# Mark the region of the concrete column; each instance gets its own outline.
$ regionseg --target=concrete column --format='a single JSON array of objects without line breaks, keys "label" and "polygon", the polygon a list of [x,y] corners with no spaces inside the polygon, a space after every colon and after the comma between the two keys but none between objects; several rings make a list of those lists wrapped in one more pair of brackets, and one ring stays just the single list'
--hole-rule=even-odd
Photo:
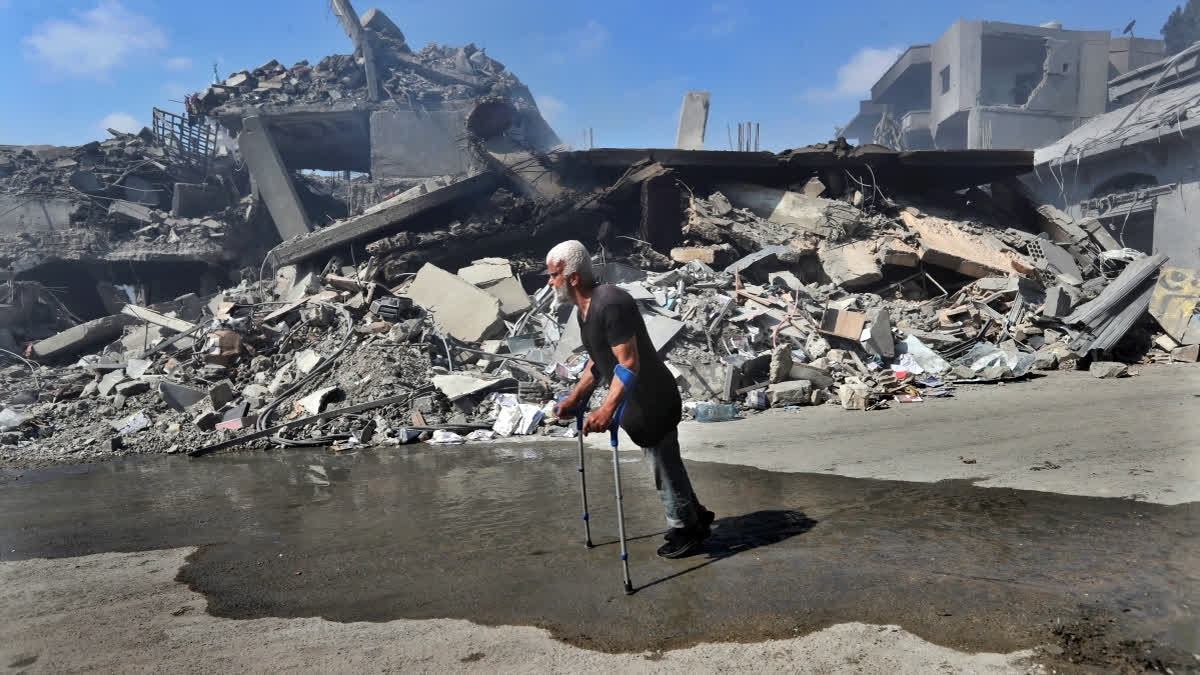
[{"label": "concrete column", "polygon": [[710,101],[710,93],[701,91],[688,91],[684,96],[681,108],[675,149],[696,150],[702,150],[703,146]]},{"label": "concrete column", "polygon": [[281,237],[285,241],[295,236],[309,233],[314,229],[300,201],[287,168],[282,159],[275,144],[258,115],[243,118],[243,131],[237,136],[240,151]]}]

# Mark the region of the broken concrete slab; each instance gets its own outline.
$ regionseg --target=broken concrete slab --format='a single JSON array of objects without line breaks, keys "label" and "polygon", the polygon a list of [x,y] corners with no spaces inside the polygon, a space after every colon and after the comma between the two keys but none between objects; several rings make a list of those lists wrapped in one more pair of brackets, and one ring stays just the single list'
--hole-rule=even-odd
[{"label": "broken concrete slab", "polygon": [[920,264],[920,254],[917,248],[896,237],[889,240],[880,248],[882,264],[916,268]]},{"label": "broken concrete slab", "polygon": [[1072,299],[1069,293],[1061,286],[1053,286],[1047,290],[1042,310],[1042,315],[1051,318],[1064,318],[1070,315],[1072,308]]},{"label": "broken concrete slab", "polygon": [[114,200],[111,204],[108,210],[109,217],[118,217],[128,221],[141,225],[147,225],[154,222],[153,209],[147,206],[123,200]]},{"label": "broken concrete slab", "polygon": [[710,92],[702,91],[688,91],[684,95],[680,111],[675,148],[683,150],[703,150],[704,141],[711,97]]},{"label": "broken concrete slab", "polygon": [[465,397],[486,392],[493,388],[513,381],[507,378],[484,378],[464,373],[450,373],[443,375],[436,375],[431,379],[434,385],[449,401],[453,402]]},{"label": "broken concrete slab", "polygon": [[98,384],[97,391],[100,396],[107,396],[111,394],[118,384],[126,380],[124,369],[111,371],[101,378]]},{"label": "broken concrete slab", "polygon": [[130,378],[137,379],[142,377],[154,364],[151,360],[132,358],[127,361],[126,368],[126,373]]},{"label": "broken concrete slab", "polygon": [[848,289],[866,287],[883,279],[882,268],[877,256],[874,242],[870,240],[862,240],[844,244],[831,244],[823,241],[818,250],[818,257],[826,274],[832,282]]},{"label": "broken concrete slab", "polygon": [[319,389],[304,397],[296,401],[296,405],[301,409],[309,414],[314,415],[318,414],[322,411],[327,400],[336,392],[340,391],[340,388],[336,386],[331,386]]},{"label": "broken concrete slab", "polygon": [[642,317],[652,344],[657,352],[661,352],[680,331],[685,323],[657,314],[643,314]]},{"label": "broken concrete slab", "polygon": [[797,406],[811,405],[814,390],[813,383],[807,380],[794,380],[770,384],[767,389],[767,399],[771,407],[780,407],[792,405]]},{"label": "broken concrete slab", "polygon": [[159,384],[159,394],[163,401],[174,410],[182,412],[207,398],[207,393],[203,390],[162,380]]},{"label": "broken concrete slab", "polygon": [[1089,373],[1094,377],[1103,379],[1110,378],[1118,378],[1128,375],[1128,368],[1125,364],[1117,362],[1110,362],[1096,361],[1091,364],[1089,368]]},{"label": "broken concrete slab", "polygon": [[303,375],[308,375],[321,363],[322,359],[321,355],[312,349],[305,349],[296,353],[293,360],[298,371]]},{"label": "broken concrete slab", "polygon": [[135,323],[135,319],[125,315],[113,315],[84,323],[33,344],[32,353],[37,358],[49,361],[57,360],[76,355],[98,344],[110,342],[120,337],[125,326]]},{"label": "broken concrete slab", "polygon": [[787,246],[775,245],[766,247],[745,256],[726,267],[724,272],[728,274],[740,274],[744,275],[762,271],[764,277],[769,268],[781,266],[778,260],[779,255],[786,254],[789,250]]},{"label": "broken concrete slab", "polygon": [[866,339],[862,340],[862,345],[868,352],[886,359],[891,359],[895,354],[895,347],[891,323],[890,314],[887,309],[881,307],[868,311],[866,317],[870,325],[865,330]]},{"label": "broken concrete slab", "polygon": [[975,234],[964,231],[954,222],[930,216],[918,217],[907,211],[901,211],[900,216],[905,225],[920,237],[920,255],[923,262],[947,268],[965,275],[978,278],[996,275],[1003,276],[1014,274],[1025,276],[1032,272],[1032,263],[992,235]]},{"label": "broken concrete slab", "polygon": [[208,396],[211,404],[214,409],[219,410],[236,398],[232,382],[228,380],[221,380],[213,385],[208,392]]},{"label": "broken concrete slab", "polygon": [[288,170],[265,124],[257,114],[243,119],[243,130],[238,136],[239,150],[251,174],[281,238],[285,242],[294,237],[310,233],[314,228],[301,202]]},{"label": "broken concrete slab", "polygon": [[488,194],[500,186],[501,180],[496,174],[485,172],[384,210],[348,219],[322,229],[298,240],[284,243],[274,249],[268,259],[275,268],[296,263],[369,237],[379,238],[389,234],[388,230],[411,218],[454,202],[467,200],[479,195]]},{"label": "broken concrete slab", "polygon": [[1200,361],[1200,344],[1192,344],[1175,348],[1170,352],[1172,361],[1187,362],[1192,363]]},{"label": "broken concrete slab", "polygon": [[532,305],[520,280],[512,275],[488,284],[477,284],[478,287],[499,300],[501,312],[506,318],[525,313],[530,310]]},{"label": "broken concrete slab", "polygon": [[461,278],[427,262],[419,271],[406,293],[414,302],[432,313],[435,323],[439,328],[457,339],[469,342],[478,342],[498,334],[503,325],[499,300]]},{"label": "broken concrete slab", "polygon": [[150,384],[143,380],[129,380],[116,385],[114,391],[119,395],[129,397],[150,391]]},{"label": "broken concrete slab", "polygon": [[494,261],[484,262],[478,261],[474,264],[459,269],[457,275],[470,283],[482,287],[514,276],[511,264],[506,260],[495,259]]},{"label": "broken concrete slab", "polygon": [[802,232],[815,234],[828,239],[841,239],[855,231],[865,216],[857,208],[840,201],[808,196],[800,193],[741,182],[727,182],[719,185],[720,191],[736,206],[747,209],[756,215],[773,223],[793,226]]},{"label": "broken concrete slab", "polygon": [[131,304],[127,304],[121,308],[121,313],[164,327],[180,333],[187,332],[195,329],[196,325],[161,313],[150,309]]}]

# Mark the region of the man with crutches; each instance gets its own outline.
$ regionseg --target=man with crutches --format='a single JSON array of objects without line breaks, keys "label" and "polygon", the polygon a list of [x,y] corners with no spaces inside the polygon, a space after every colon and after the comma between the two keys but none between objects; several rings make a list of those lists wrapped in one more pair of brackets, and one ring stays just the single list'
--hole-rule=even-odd
[{"label": "man with crutches", "polygon": [[590,359],[574,388],[559,405],[558,416],[565,417],[585,408],[597,383],[610,387],[604,401],[583,420],[582,433],[601,433],[611,428],[620,521],[619,467],[616,461],[616,422],[651,460],[657,490],[661,496],[670,528],[657,555],[666,558],[679,558],[696,553],[709,534],[714,515],[697,500],[680,455],[677,430],[682,414],[682,402],[673,376],[654,348],[635,302],[627,292],[614,285],[596,285],[588,251],[579,241],[565,241],[554,247],[546,257],[549,281],[558,301],[576,305],[581,337]]}]

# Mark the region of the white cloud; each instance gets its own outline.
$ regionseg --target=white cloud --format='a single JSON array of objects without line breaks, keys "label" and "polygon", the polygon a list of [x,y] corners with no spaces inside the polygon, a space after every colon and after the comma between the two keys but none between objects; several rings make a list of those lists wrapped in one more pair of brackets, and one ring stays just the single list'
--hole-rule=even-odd
[{"label": "white cloud", "polygon": [[861,97],[867,94],[878,79],[896,60],[905,50],[900,47],[892,47],[881,49],[867,47],[861,49],[853,55],[849,61],[838,68],[836,83],[832,88],[824,89],[819,88],[809,89],[805,92],[804,98],[810,101],[827,101],[839,99]]},{"label": "white cloud", "polygon": [[192,63],[190,58],[182,56],[176,56],[168,59],[164,64],[166,69],[177,71],[191,69]]},{"label": "white cloud", "polygon": [[565,103],[555,97],[548,95],[540,95],[536,97],[536,102],[539,110],[544,119],[552,125],[561,118],[561,116],[567,107]]},{"label": "white cloud", "polygon": [[166,34],[147,17],[129,11],[117,0],[101,0],[94,8],[80,14],[73,20],[51,19],[35,27],[32,33],[24,39],[26,58],[43,63],[54,71],[73,76],[103,79],[114,69],[138,55],[155,51],[166,47]]},{"label": "white cloud", "polygon": [[107,130],[108,128],[127,133],[137,133],[142,129],[143,125],[136,120],[133,116],[123,112],[115,112],[106,116],[99,124],[100,130]]}]

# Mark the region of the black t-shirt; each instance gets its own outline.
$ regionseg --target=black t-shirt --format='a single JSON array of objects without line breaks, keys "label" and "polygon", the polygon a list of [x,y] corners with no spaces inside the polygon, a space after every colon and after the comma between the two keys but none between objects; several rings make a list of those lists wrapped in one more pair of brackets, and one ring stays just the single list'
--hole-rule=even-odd
[{"label": "black t-shirt", "polygon": [[625,342],[633,335],[637,336],[639,370],[635,387],[628,399],[620,425],[640,447],[654,447],[681,421],[682,403],[674,378],[654,348],[636,303],[627,292],[614,285],[600,285],[594,289],[586,320],[577,311],[583,344],[593,364],[593,374],[599,383],[607,386],[613,377],[617,361],[611,346]]}]

